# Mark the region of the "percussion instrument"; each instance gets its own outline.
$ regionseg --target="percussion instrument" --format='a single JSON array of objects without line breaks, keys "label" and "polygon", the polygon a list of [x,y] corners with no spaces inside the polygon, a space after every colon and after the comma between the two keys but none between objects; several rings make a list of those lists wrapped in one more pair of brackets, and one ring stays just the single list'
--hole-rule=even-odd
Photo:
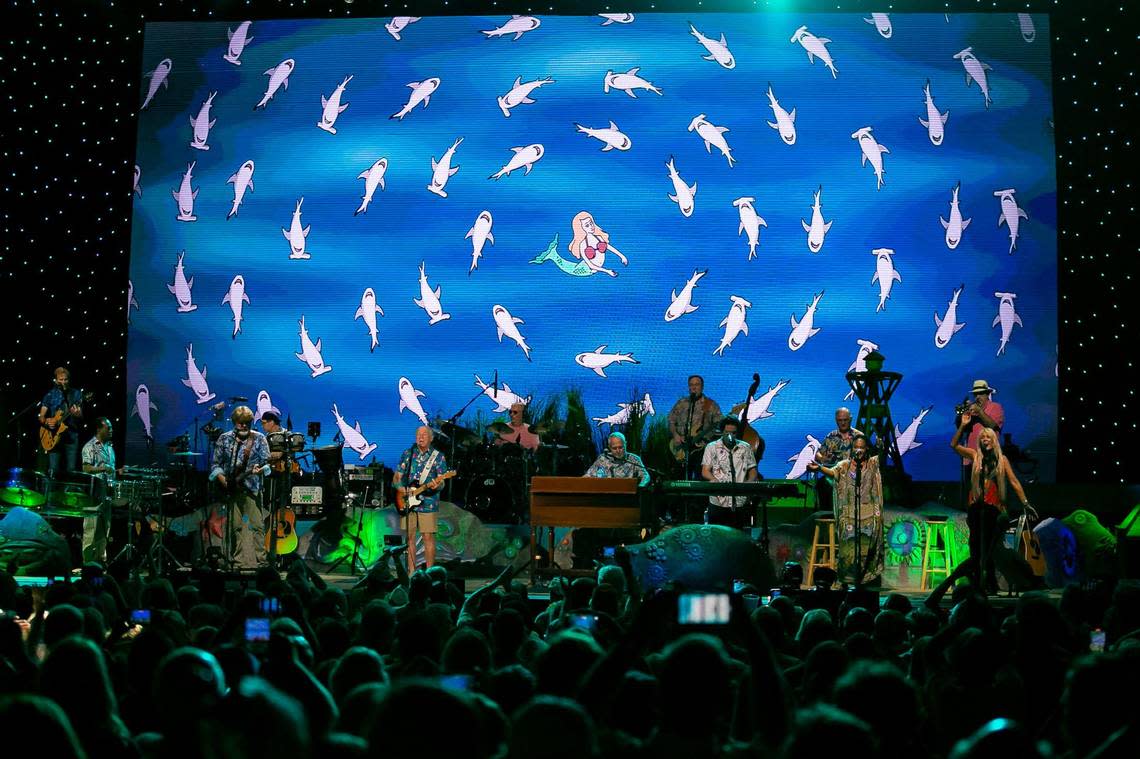
[{"label": "percussion instrument", "polygon": [[519,516],[514,493],[507,480],[492,474],[473,478],[468,484],[465,492],[464,503],[465,510],[475,515],[485,523],[518,523]]}]

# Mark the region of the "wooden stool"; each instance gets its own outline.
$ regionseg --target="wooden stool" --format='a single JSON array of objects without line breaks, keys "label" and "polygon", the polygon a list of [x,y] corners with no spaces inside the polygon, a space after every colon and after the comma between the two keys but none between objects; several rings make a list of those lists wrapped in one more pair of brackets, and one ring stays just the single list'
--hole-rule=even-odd
[{"label": "wooden stool", "polygon": [[[822,517],[815,520],[812,545],[810,551],[806,583],[808,587],[813,587],[813,578],[815,569],[819,567],[828,567],[834,570],[837,566],[836,520],[832,517]],[[826,524],[827,536],[826,542],[821,542],[821,528]]]},{"label": "wooden stool", "polygon": [[932,575],[938,574],[944,577],[948,576],[950,572],[949,541],[950,537],[948,520],[946,516],[929,516],[925,518],[926,534],[923,553],[920,589],[924,591],[930,589],[929,581]]}]

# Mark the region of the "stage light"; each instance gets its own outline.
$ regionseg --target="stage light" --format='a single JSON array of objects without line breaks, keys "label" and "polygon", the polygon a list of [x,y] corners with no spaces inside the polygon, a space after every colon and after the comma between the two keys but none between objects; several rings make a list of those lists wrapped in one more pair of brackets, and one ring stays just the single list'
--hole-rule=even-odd
[{"label": "stage light", "polygon": [[804,568],[799,562],[789,561],[784,564],[781,576],[781,588],[788,588],[797,589],[802,586],[804,579]]},{"label": "stage light", "polygon": [[838,577],[836,571],[829,566],[817,567],[813,575],[814,590],[828,590],[834,585]]}]

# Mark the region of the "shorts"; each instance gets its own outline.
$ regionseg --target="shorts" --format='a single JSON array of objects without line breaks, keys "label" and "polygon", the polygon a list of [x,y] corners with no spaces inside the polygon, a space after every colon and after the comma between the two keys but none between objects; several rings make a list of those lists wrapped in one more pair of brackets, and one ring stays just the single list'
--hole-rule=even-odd
[{"label": "shorts", "polygon": [[414,511],[403,517],[401,521],[401,526],[407,535],[409,531],[408,519],[411,518],[411,527],[415,529],[417,533],[430,534],[435,534],[437,531],[437,516],[438,512],[426,512]]}]

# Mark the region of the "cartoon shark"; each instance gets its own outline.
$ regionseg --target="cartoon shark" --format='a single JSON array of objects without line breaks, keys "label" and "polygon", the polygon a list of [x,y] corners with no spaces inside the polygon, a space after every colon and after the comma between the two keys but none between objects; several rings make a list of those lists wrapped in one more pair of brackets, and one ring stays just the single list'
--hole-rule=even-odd
[{"label": "cartoon shark", "polygon": [[357,179],[363,179],[366,183],[361,205],[354,211],[354,216],[364,213],[371,202],[377,186],[383,191],[385,187],[384,175],[388,167],[388,157],[380,157],[370,168],[366,169],[359,174]]},{"label": "cartoon shark", "polygon": [[215,394],[210,391],[207,381],[207,368],[205,364],[199,372],[193,353],[193,346],[191,342],[187,347],[186,365],[188,378],[182,380],[182,384],[189,388],[194,392],[197,404],[204,404],[215,398]]},{"label": "cartoon shark", "polygon": [[299,335],[301,342],[301,353],[294,354],[301,362],[305,363],[312,372],[311,377],[314,378],[332,371],[332,367],[325,364],[322,354],[322,345],[320,337],[314,344],[311,340],[306,328],[304,314],[299,321]]},{"label": "cartoon shark", "polygon": [[388,118],[401,120],[407,115],[418,105],[422,102],[424,109],[429,105],[431,95],[440,87],[441,80],[439,77],[432,77],[422,81],[410,82],[406,86],[412,89],[407,103],[397,112],[393,114]]},{"label": "cartoon shark", "polygon": [[872,284],[879,282],[879,302],[875,312],[884,311],[886,302],[889,298],[894,281],[901,281],[901,275],[894,269],[892,258],[895,250],[887,248],[872,249],[872,254],[876,256],[876,271],[871,280]]},{"label": "cartoon shark", "polygon": [[281,416],[281,411],[273,403],[269,393],[263,389],[258,394],[256,401],[256,418],[261,419],[262,415],[267,412],[271,412]]},{"label": "cartoon shark", "polygon": [[321,120],[315,125],[320,129],[334,135],[338,132],[334,126],[338,117],[349,105],[348,103],[340,104],[344,91],[348,83],[352,80],[354,75],[348,75],[335,89],[331,96],[327,100],[322,94],[321,101],[323,110]]},{"label": "cartoon shark", "polygon": [[226,182],[234,185],[234,199],[231,209],[227,215],[227,220],[236,215],[244,197],[246,191],[252,192],[254,188],[253,177],[255,166],[253,160],[247,160],[239,168]]},{"label": "cartoon shark", "polygon": [[585,260],[572,260],[562,257],[558,251],[558,236],[556,233],[552,241],[543,252],[528,263],[540,265],[547,261],[552,261],[560,271],[571,276],[580,277],[586,277],[594,275],[598,272],[589,266]]},{"label": "cartoon shark", "polygon": [[413,299],[414,304],[424,310],[429,317],[429,326],[451,318],[450,314],[443,312],[440,299],[441,293],[441,287],[437,286],[433,291],[429,285],[425,270],[425,262],[421,261],[419,269],[419,279],[420,297]]},{"label": "cartoon shark", "polygon": [[527,405],[531,402],[532,396],[523,397],[512,391],[506,382],[500,383],[498,389],[482,381],[479,375],[475,374],[475,385],[482,389],[484,394],[495,404],[494,412],[507,412],[513,404],[520,403]]},{"label": "cartoon shark", "polygon": [[186,251],[182,251],[179,255],[174,274],[173,284],[167,285],[169,292],[175,296],[178,306],[178,313],[188,313],[197,309],[197,305],[192,303],[192,289],[194,281],[194,276],[187,281],[184,270],[183,262]]},{"label": "cartoon shark", "polygon": [[810,338],[819,332],[820,328],[814,327],[814,316],[819,303],[825,292],[821,290],[814,298],[801,320],[797,321],[794,313],[791,317],[792,330],[788,339],[788,348],[793,351],[799,350]]},{"label": "cartoon shark", "polygon": [[900,456],[904,455],[908,452],[921,446],[923,444],[916,440],[919,429],[928,413],[932,410],[933,406],[929,406],[920,410],[908,425],[905,430],[901,430],[896,423],[895,430],[895,434]]},{"label": "cartoon shark", "polygon": [[304,199],[303,195],[298,201],[292,217],[290,230],[281,229],[282,234],[289,243],[290,249],[290,260],[308,260],[312,255],[306,251],[307,239],[312,225],[302,227],[301,216],[301,208]]},{"label": "cartoon shark", "polygon": [[156,405],[150,400],[149,390],[145,384],[141,384],[137,386],[135,393],[135,402],[130,415],[137,415],[142,423],[144,428],[145,434],[148,439],[153,440],[152,421],[150,412],[158,410]]},{"label": "cartoon shark", "polygon": [[531,104],[535,102],[530,96],[534,90],[546,84],[554,83],[553,79],[549,76],[545,78],[523,83],[520,75],[515,81],[510,91],[504,95],[497,98],[497,102],[504,116],[510,118],[510,109],[522,104]]},{"label": "cartoon shark", "polygon": [[669,199],[677,204],[682,215],[687,218],[693,214],[695,197],[697,190],[697,183],[688,186],[680,176],[675,166],[673,157],[671,156],[666,165],[669,170],[669,177],[673,185],[674,193],[668,195]]},{"label": "cartoon shark", "polygon": [[377,305],[374,290],[370,287],[364,290],[359,306],[354,315],[354,321],[361,318],[366,325],[371,339],[370,352],[374,351],[378,344],[378,333],[376,319],[376,314],[384,315],[382,308]]},{"label": "cartoon shark", "polygon": [[810,225],[801,218],[801,224],[804,231],[808,233],[807,246],[812,253],[819,253],[825,241],[825,236],[832,226],[833,221],[824,222],[822,212],[821,201],[822,185],[814,194],[812,219]]},{"label": "cartoon shark", "polygon": [[882,154],[890,152],[888,148],[876,142],[875,138],[871,135],[872,127],[863,127],[850,136],[857,141],[861,151],[861,166],[866,166],[869,159],[877,180],[877,189],[881,189],[883,182],[883,176],[884,172]]},{"label": "cartoon shark", "polygon": [[363,436],[359,420],[354,426],[350,426],[340,413],[336,403],[333,403],[332,410],[336,424],[346,447],[357,453],[362,461],[378,447],[375,443],[371,443]]},{"label": "cartoon shark", "polygon": [[736,62],[728,47],[723,32],[718,41],[704,36],[690,23],[690,33],[710,54],[701,57],[705,60],[716,62],[724,68],[730,70],[735,68]]},{"label": "cartoon shark", "polygon": [[688,131],[695,132],[702,138],[707,152],[711,154],[711,147],[715,145],[727,161],[730,168],[734,165],[735,160],[731,154],[731,149],[723,135],[730,130],[726,127],[716,126],[707,120],[703,113],[695,117],[688,126]]},{"label": "cartoon shark", "polygon": [[992,67],[978,59],[972,52],[972,47],[968,47],[952,57],[961,61],[965,70],[965,80],[968,88],[973,81],[977,81],[985,100],[985,106],[987,110],[992,102],[990,95],[986,71],[992,71]]},{"label": "cartoon shark", "polygon": [[993,296],[999,299],[998,313],[993,320],[991,328],[1001,325],[1001,337],[999,347],[996,356],[1002,356],[1011,337],[1014,325],[1024,327],[1013,302],[1017,295],[1013,293],[1003,292],[995,292]]},{"label": "cartoon shark", "polygon": [[886,39],[891,39],[893,32],[892,25],[888,13],[872,13],[870,18],[863,19],[866,23],[874,25],[880,36]]},{"label": "cartoon shark", "polygon": [[400,400],[398,412],[401,413],[406,409],[418,418],[423,425],[429,425],[428,418],[419,400],[420,397],[425,397],[425,393],[415,388],[410,380],[406,377],[400,377],[398,384],[398,392]]},{"label": "cartoon shark", "polygon": [[938,109],[933,100],[930,89],[930,83],[929,78],[923,88],[925,99],[925,103],[927,115],[926,119],[919,117],[920,124],[927,129],[930,142],[936,146],[940,146],[944,138],[944,127],[950,115],[949,110],[944,113],[939,113]]},{"label": "cartoon shark", "polygon": [[232,338],[236,339],[236,335],[241,331],[241,325],[243,309],[243,304],[248,304],[250,300],[245,290],[245,283],[243,275],[238,274],[233,279],[226,294],[222,301],[222,305],[229,304],[233,315],[234,323]]},{"label": "cartoon shark", "polygon": [[613,24],[631,24],[634,20],[634,14],[630,13],[601,13],[597,15],[605,19],[601,25],[601,26],[605,26]]},{"label": "cartoon shark", "polygon": [[132,192],[136,194],[140,199],[142,196],[142,191],[140,186],[141,170],[139,166],[135,164],[134,171]]},{"label": "cartoon shark", "polygon": [[619,129],[617,125],[611,120],[607,128],[594,129],[575,123],[577,131],[602,142],[605,146],[600,150],[604,152],[616,149],[622,151],[629,150],[632,145],[631,139]]},{"label": "cartoon shark", "polygon": [[972,218],[963,219],[959,206],[959,198],[960,182],[958,182],[952,190],[952,198],[950,202],[950,217],[949,222],[940,216],[939,219],[945,231],[945,242],[949,250],[954,250],[960,242],[963,234],[971,222]]},{"label": "cartoon shark", "polygon": [[1020,218],[1028,219],[1027,213],[1018,206],[1014,196],[1016,189],[1010,188],[996,191],[992,194],[1000,199],[1001,210],[997,224],[1000,228],[1003,223],[1008,226],[1010,237],[1009,255],[1015,250],[1019,231]]},{"label": "cartoon shark", "polygon": [[758,243],[760,227],[767,227],[767,223],[762,217],[758,216],[753,205],[755,198],[750,196],[744,196],[733,201],[733,206],[738,208],[740,222],[737,235],[746,234],[749,248],[749,261],[755,257]]},{"label": "cartoon shark", "polygon": [[132,306],[135,310],[139,310],[139,305],[134,296],[133,287],[133,282],[128,279],[128,293],[127,316],[128,326],[130,323],[130,313]]},{"label": "cartoon shark", "polygon": [[169,87],[168,78],[172,68],[172,62],[170,58],[165,58],[158,64],[154,70],[143,75],[150,78],[149,87],[140,111],[144,110],[149,106],[160,86]]},{"label": "cartoon shark", "polygon": [[604,343],[591,352],[578,353],[575,357],[575,361],[578,365],[589,369],[602,378],[607,378],[603,368],[616,363],[641,363],[633,357],[632,353],[603,353],[606,347]]},{"label": "cartoon shark", "polygon": [[501,305],[495,304],[492,309],[492,314],[496,327],[498,339],[501,344],[504,335],[516,343],[522,350],[528,361],[530,361],[530,348],[516,325],[526,323],[521,318],[513,317],[509,311]]},{"label": "cartoon shark", "polygon": [[196,118],[191,118],[190,123],[192,130],[192,139],[190,143],[191,148],[205,151],[211,149],[207,143],[209,133],[217,121],[209,118],[213,100],[218,93],[215,91],[210,93],[202,105]]},{"label": "cartoon shark", "polygon": [[717,327],[725,327],[725,332],[717,349],[713,350],[713,355],[723,355],[725,348],[729,347],[740,333],[748,335],[748,326],[746,321],[747,309],[753,306],[750,302],[739,296],[733,295],[729,298],[733,304],[725,318],[720,323]]},{"label": "cartoon shark", "polygon": [[484,210],[477,217],[472,227],[465,235],[465,239],[471,238],[473,249],[471,266],[469,270],[469,275],[476,269],[485,244],[489,242],[493,245],[495,241],[492,231],[493,220],[490,211]]},{"label": "cartoon shark", "polygon": [[662,96],[662,91],[650,82],[641,77],[637,73],[641,67],[634,67],[623,73],[615,73],[611,70],[607,71],[603,81],[603,88],[605,93],[609,93],[611,88],[616,90],[623,91],[632,98],[637,99],[633,89],[644,89]]},{"label": "cartoon shark", "polygon": [[[847,372],[861,372],[866,371],[866,366],[865,362],[866,356],[873,351],[878,350],[879,345],[869,340],[863,339],[857,339],[856,342],[860,346],[855,359],[848,368]],[[849,390],[844,399],[845,401],[853,399],[855,396],[853,390]]]},{"label": "cartoon shark", "polygon": [[503,36],[515,34],[513,41],[519,40],[524,33],[537,29],[542,24],[537,17],[518,15],[511,15],[511,19],[498,28],[488,31],[481,31],[488,38]]},{"label": "cartoon shark", "polygon": [[507,164],[494,174],[490,175],[490,179],[499,179],[510,174],[514,170],[525,167],[524,175],[529,174],[534,164],[544,156],[544,146],[538,143],[529,145],[509,148],[515,153]]},{"label": "cartoon shark", "polygon": [[684,315],[696,311],[699,307],[692,304],[693,291],[700,279],[708,273],[708,269],[694,271],[693,275],[689,278],[679,295],[675,289],[671,292],[671,302],[664,315],[664,322],[674,321]]},{"label": "cartoon shark", "polygon": [[450,177],[459,171],[460,165],[450,166],[457,148],[464,138],[460,136],[455,142],[443,155],[438,163],[434,160],[434,155],[431,159],[432,177],[427,188],[432,193],[444,198],[448,197],[445,188]]},{"label": "cartoon shark", "polygon": [[631,403],[618,403],[619,410],[612,415],[592,418],[600,428],[603,424],[618,425],[628,424],[632,413],[635,408],[641,416],[656,415],[650,395],[646,393],[642,400]]},{"label": "cartoon shark", "polygon": [[830,72],[833,78],[837,78],[838,71],[835,67],[830,54],[825,46],[832,41],[826,38],[819,38],[807,31],[807,26],[800,26],[789,41],[793,43],[799,42],[808,55],[809,63],[814,63],[815,57],[819,57],[821,61]]},{"label": "cartoon shark", "polygon": [[279,89],[288,89],[288,80],[295,67],[295,60],[290,58],[283,61],[275,67],[266,70],[263,74],[270,77],[266,90],[261,100],[254,106],[254,110],[264,108],[277,93]]},{"label": "cartoon shark", "polygon": [[790,146],[795,144],[797,135],[795,126],[796,108],[792,109],[790,113],[782,108],[774,95],[771,84],[769,84],[767,95],[770,107],[776,119],[775,123],[768,120],[767,124],[778,132],[783,142]]},{"label": "cartoon shark", "polygon": [[249,35],[252,22],[247,20],[241,23],[235,32],[227,28],[227,32],[228,44],[227,51],[223,56],[224,59],[232,64],[239,66],[241,65],[240,57],[246,46],[253,41],[254,37]]},{"label": "cartoon shark", "polygon": [[421,17],[417,17],[397,16],[385,25],[385,28],[392,37],[397,41],[401,40],[400,32],[411,24],[421,20]]},{"label": "cartoon shark", "polygon": [[179,212],[175,219],[180,221],[191,222],[198,220],[194,213],[194,203],[200,188],[192,188],[192,173],[197,161],[190,163],[182,179],[180,186],[177,191],[172,190],[172,196],[176,201]]},{"label": "cartoon shark", "polygon": [[934,339],[935,346],[940,349],[947,346],[954,335],[964,327],[965,323],[958,323],[956,314],[959,298],[964,289],[964,284],[954,290],[944,317],[940,317],[935,311],[934,318],[937,328]]},{"label": "cartoon shark", "polygon": [[793,466],[785,476],[784,479],[799,479],[808,473],[807,465],[815,461],[815,456],[821,445],[819,440],[808,434],[806,437],[806,442],[799,452],[788,457],[787,461],[794,462]]},{"label": "cartoon shark", "polygon": [[[776,385],[772,386],[762,395],[752,399],[748,405],[747,412],[748,422],[752,423],[775,415],[769,409],[771,404],[780,391],[791,382],[788,380],[779,380]],[[738,418],[745,412],[742,409]]]},{"label": "cartoon shark", "polygon": [[1027,43],[1032,43],[1036,37],[1036,29],[1031,14],[1023,13],[1017,13],[1017,19],[1023,40]]}]

